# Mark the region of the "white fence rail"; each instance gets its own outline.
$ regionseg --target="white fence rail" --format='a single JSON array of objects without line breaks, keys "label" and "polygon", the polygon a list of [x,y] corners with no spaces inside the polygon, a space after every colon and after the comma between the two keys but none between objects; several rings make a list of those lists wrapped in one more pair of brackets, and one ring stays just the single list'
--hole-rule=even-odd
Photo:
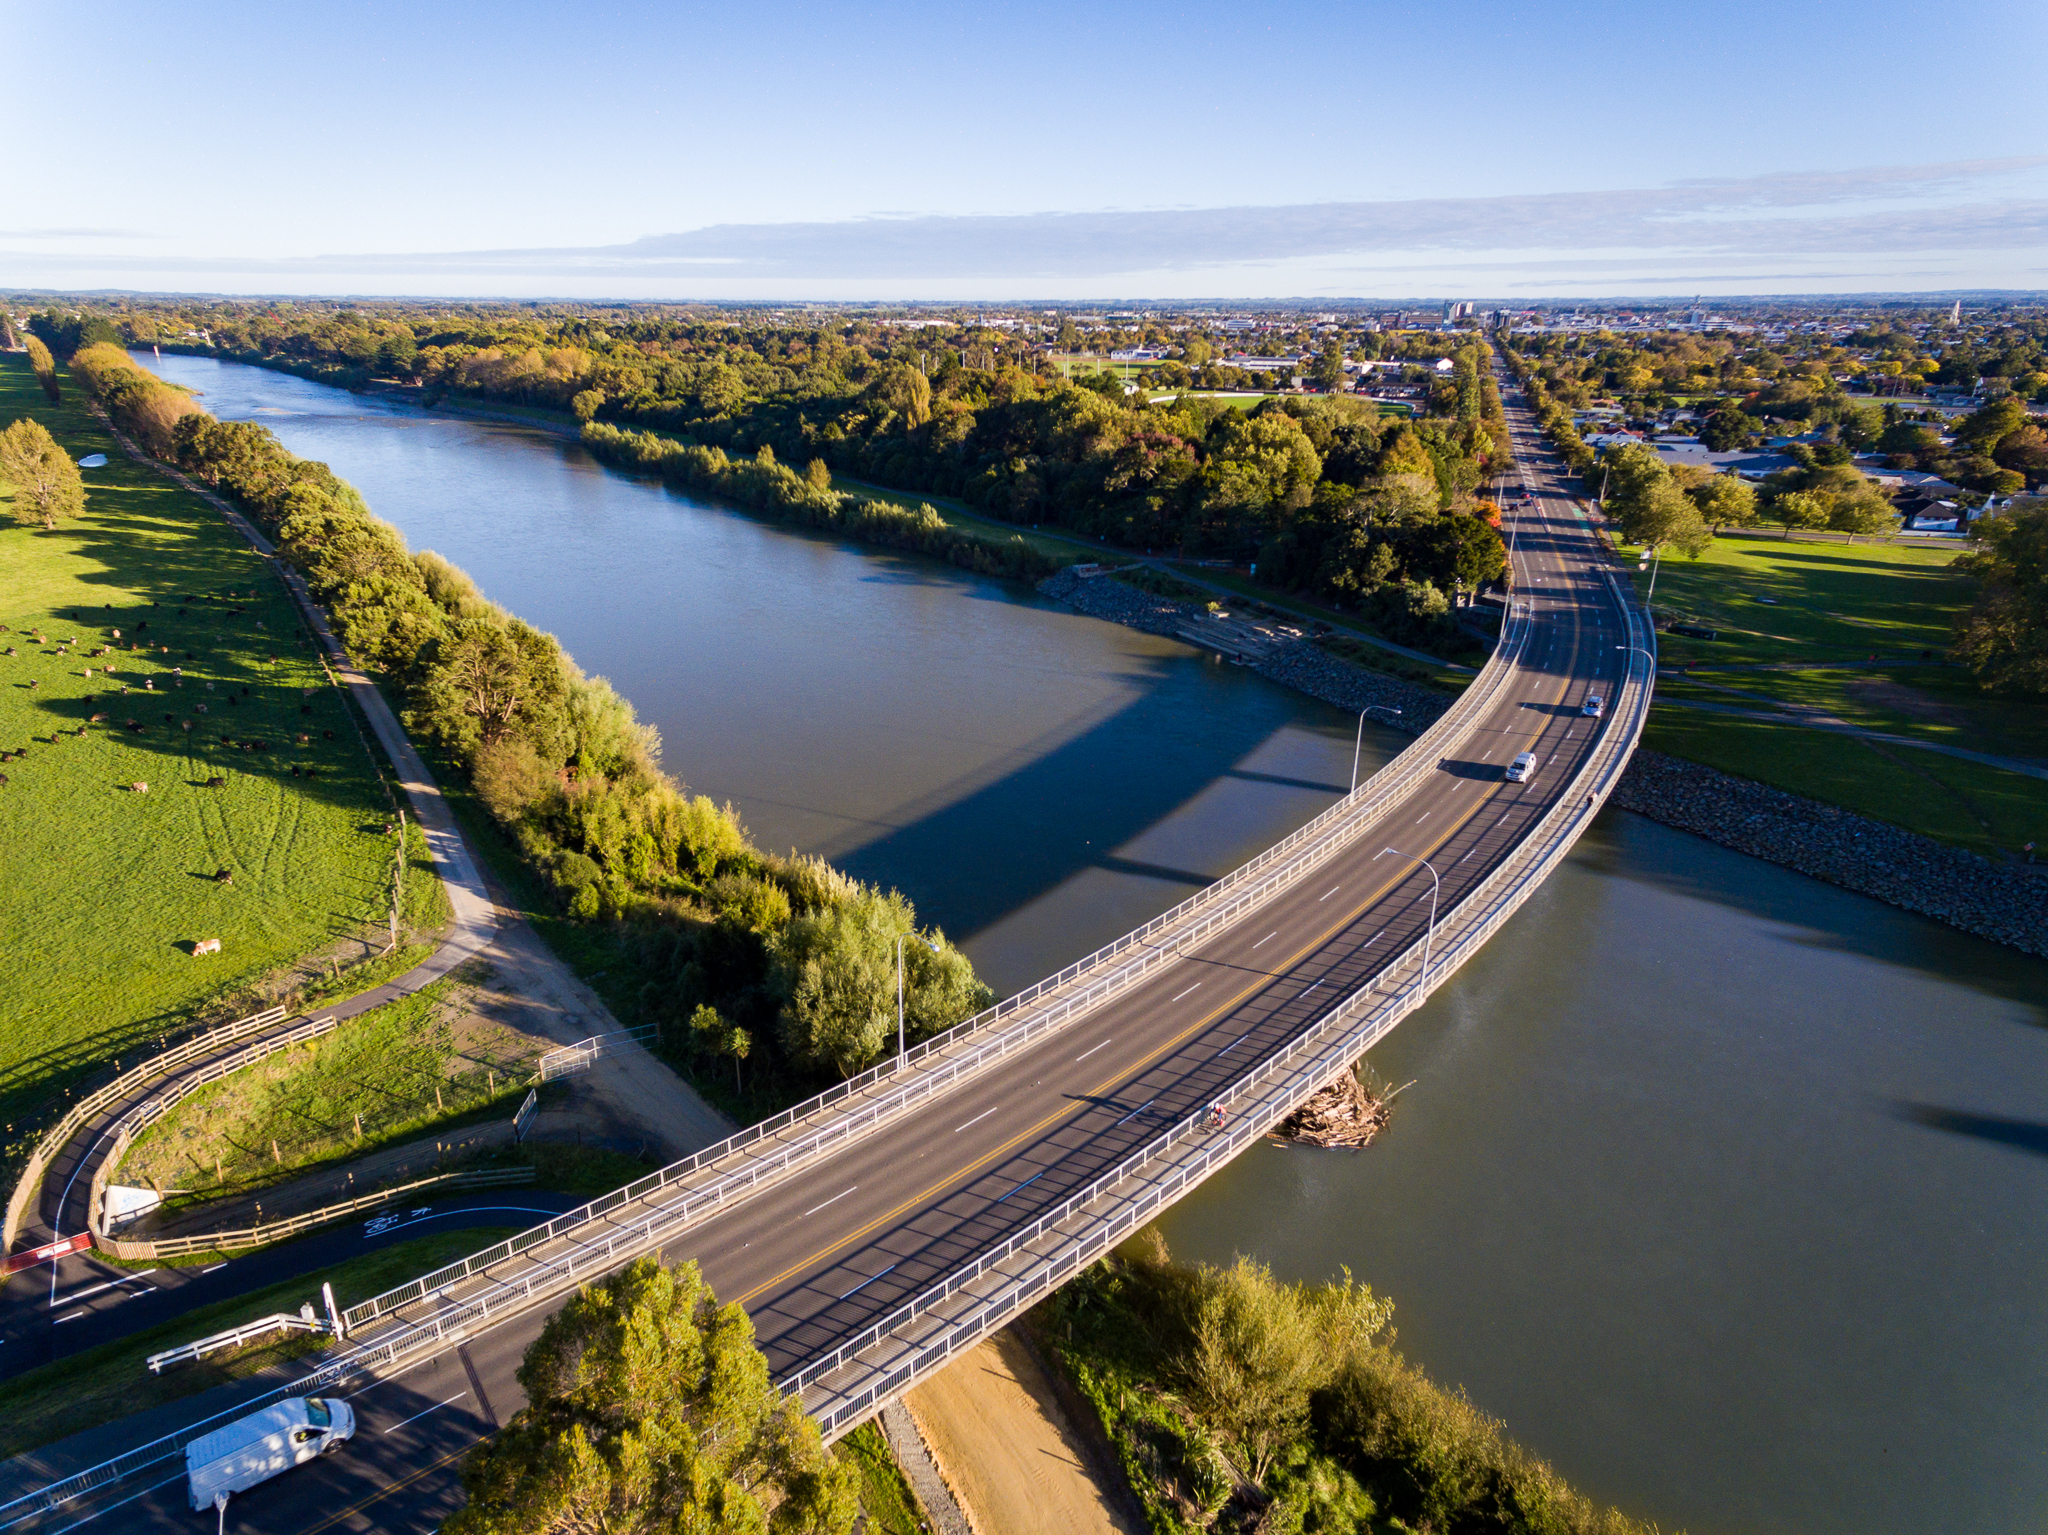
[{"label": "white fence rail", "polygon": [[276,1313],[178,1347],[147,1356],[146,1364],[151,1373],[160,1374],[164,1368],[172,1364],[200,1359],[209,1353],[231,1348],[276,1331],[325,1332],[326,1323],[315,1318],[309,1303],[300,1313]]},{"label": "white fence rail", "polygon": [[124,1243],[108,1237],[103,1218],[103,1200],[106,1183],[137,1136],[187,1096],[276,1052],[320,1036],[339,1027],[339,1020],[332,1015],[304,1022],[282,1034],[263,1039],[168,1085],[164,1091],[153,1095],[123,1117],[111,1131],[112,1144],[94,1169],[88,1204],[88,1224],[98,1244],[118,1254]]},{"label": "white fence rail", "polygon": [[0,1230],[0,1250],[11,1249],[29,1201],[34,1197],[51,1162],[91,1118],[144,1083],[188,1061],[199,1058],[251,1033],[283,1021],[288,1010],[280,1006],[237,1020],[197,1035],[131,1069],[79,1100],[39,1141],[17,1182],[6,1209],[4,1230]]},{"label": "white fence rail", "polygon": [[597,1061],[637,1047],[643,1047],[658,1042],[659,1028],[648,1026],[602,1034],[544,1052],[539,1058],[537,1069],[538,1080],[543,1083],[568,1075],[589,1070]]}]

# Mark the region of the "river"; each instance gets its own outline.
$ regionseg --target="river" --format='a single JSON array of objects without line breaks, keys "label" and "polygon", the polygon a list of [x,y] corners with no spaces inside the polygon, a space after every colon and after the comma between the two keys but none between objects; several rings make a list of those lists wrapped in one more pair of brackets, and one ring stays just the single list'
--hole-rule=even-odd
[{"label": "river", "polygon": [[[1610,811],[1521,915],[1373,1055],[1379,1075],[1408,1087],[1388,1135],[1362,1154],[1259,1148],[1183,1203],[1165,1225],[1177,1255],[1223,1261],[1250,1252],[1294,1279],[1352,1272],[1398,1302],[1399,1345],[1594,1496],[1675,1531],[2004,1532],[2037,1526],[2048,1503],[2048,1254],[2048,965],[1624,814]],[[1168,905],[1325,806],[1349,779],[1353,722],[1319,704],[1177,645],[1076,616],[1016,587],[766,524],[612,472],[543,429],[429,413],[240,365],[140,353],[137,360],[200,392],[218,417],[264,421],[296,452],[328,461],[416,546],[436,548],[620,688],[661,731],[671,772],[737,807],[762,844],[821,852],[862,877],[900,886],[1005,990],[1030,981]],[[1368,768],[1401,744],[1367,725]]]}]

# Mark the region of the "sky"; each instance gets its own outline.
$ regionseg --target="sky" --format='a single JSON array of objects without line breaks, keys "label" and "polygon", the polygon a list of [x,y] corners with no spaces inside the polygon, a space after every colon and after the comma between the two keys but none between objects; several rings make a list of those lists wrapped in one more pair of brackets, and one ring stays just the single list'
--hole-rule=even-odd
[{"label": "sky", "polygon": [[1572,298],[1646,295],[2048,289],[2048,3],[2001,0],[1938,8],[1892,0],[1740,0],[1712,8],[1543,0],[1095,3],[592,5],[402,3],[152,4],[0,0],[11,61],[6,134],[0,137],[0,287],[240,293],[793,300]]}]

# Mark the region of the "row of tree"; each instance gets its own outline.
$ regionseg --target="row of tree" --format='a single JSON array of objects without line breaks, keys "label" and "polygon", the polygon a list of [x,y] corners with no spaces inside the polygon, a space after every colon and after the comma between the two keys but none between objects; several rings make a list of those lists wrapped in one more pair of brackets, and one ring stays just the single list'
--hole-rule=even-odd
[{"label": "row of tree", "polygon": [[[426,388],[570,410],[593,427],[590,444],[606,457],[808,521],[866,523],[878,539],[1009,574],[1036,573],[1022,547],[971,541],[865,502],[846,506],[781,465],[812,465],[917,494],[958,497],[1012,524],[1055,524],[1117,545],[1256,563],[1259,576],[1352,607],[1405,638],[1463,643],[1447,616],[1458,593],[1499,574],[1486,548],[1499,539],[1476,490],[1511,461],[1485,344],[1468,338],[1431,380],[1426,417],[1406,423],[1351,395],[1273,397],[1252,411],[1192,395],[1150,402],[1114,377],[1059,379],[1017,337],[973,327],[908,331],[861,319],[834,327],[651,312],[550,314],[512,306],[253,311],[225,306],[193,315],[195,335],[162,342],[358,384],[380,376]],[[1374,337],[1378,350],[1442,357],[1443,338]],[[1332,333],[1311,366],[1342,379],[1344,345]],[[1478,526],[1415,531],[1418,523],[1476,518]],[[1191,336],[1184,350],[1191,360],[1208,345]]]},{"label": "row of tree", "polygon": [[[217,422],[182,393],[164,451],[173,462],[227,494],[270,534],[327,609],[352,655],[383,673],[402,701],[408,730],[459,766],[525,861],[549,883],[567,915],[602,927],[631,985],[614,992],[623,1011],[667,1025],[666,1038],[703,1061],[725,1058],[762,1099],[786,1099],[871,1063],[895,1037],[895,946],[907,937],[909,1029],[918,1038],[948,1027],[992,1000],[965,958],[935,930],[921,930],[906,898],[851,881],[815,858],[768,856],[752,845],[731,810],[685,790],[659,768],[659,740],[602,678],[587,677],[552,638],[487,602],[465,574],[432,551],[416,553],[325,465],[293,456],[261,424]],[[118,419],[161,428],[163,386],[114,347],[84,348],[73,372]]]}]

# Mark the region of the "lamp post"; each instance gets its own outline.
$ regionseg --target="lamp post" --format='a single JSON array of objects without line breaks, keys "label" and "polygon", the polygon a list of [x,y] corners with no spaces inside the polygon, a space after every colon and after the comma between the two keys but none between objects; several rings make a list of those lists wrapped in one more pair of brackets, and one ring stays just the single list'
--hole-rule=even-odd
[{"label": "lamp post", "polygon": [[1403,712],[1400,708],[1382,705],[1370,705],[1360,712],[1355,740],[1353,769],[1351,779],[1351,792],[1355,793],[1362,750],[1362,728],[1365,717],[1375,709],[1384,709],[1394,716],[1400,716]]},{"label": "lamp post", "polygon": [[[906,1052],[904,938],[900,934],[897,943],[897,953],[899,1060],[899,1067],[904,1063]],[[941,953],[940,945],[919,935],[920,939],[935,955]]]},{"label": "lamp post", "polygon": [[1431,962],[1431,948],[1440,884],[1435,868],[1428,859],[1406,853],[1385,846],[1382,852],[1411,860],[1420,864],[1432,875],[1432,897],[1429,921],[1425,937],[1425,952],[1421,974],[1416,982],[1418,991],[1425,985]]},{"label": "lamp post", "polygon": [[[1654,678],[1655,658],[1645,647],[1630,645],[1615,645],[1616,650],[1627,651],[1642,654],[1650,664],[1653,680]],[[1626,680],[1626,665],[1625,663],[1623,682]]]}]

